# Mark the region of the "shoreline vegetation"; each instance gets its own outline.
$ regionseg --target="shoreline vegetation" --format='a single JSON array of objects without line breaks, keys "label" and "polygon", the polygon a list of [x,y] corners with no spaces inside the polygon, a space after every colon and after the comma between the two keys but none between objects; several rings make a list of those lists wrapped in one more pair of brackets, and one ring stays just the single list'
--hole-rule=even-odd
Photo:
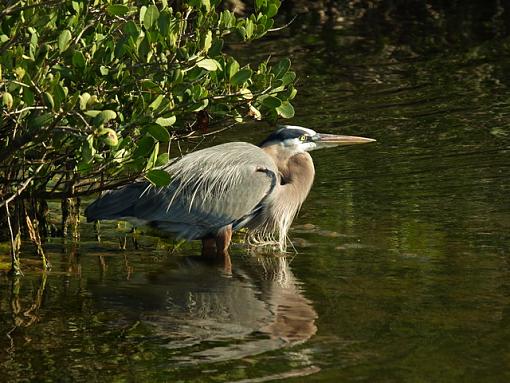
[{"label": "shoreline vegetation", "polygon": [[43,248],[44,238],[51,234],[47,217],[49,200],[61,200],[61,222],[53,235],[78,237],[80,198],[120,186],[143,176],[158,187],[170,183],[169,175],[157,168],[169,162],[171,143],[211,135],[249,119],[274,122],[279,118],[290,118],[295,114],[291,101],[297,92],[293,86],[296,75],[290,69],[290,62],[287,58],[273,64],[267,58],[255,64],[239,62],[229,44],[245,44],[262,37],[276,28],[274,19],[281,4],[279,0],[257,0],[250,11],[239,15],[217,0],[161,1],[127,1],[118,5],[106,0],[88,1],[45,1],[20,0],[0,5],[0,86],[2,113],[0,124],[0,239],[11,243],[11,274],[21,273],[19,257],[22,237],[30,239],[42,261],[43,270],[48,267]]}]

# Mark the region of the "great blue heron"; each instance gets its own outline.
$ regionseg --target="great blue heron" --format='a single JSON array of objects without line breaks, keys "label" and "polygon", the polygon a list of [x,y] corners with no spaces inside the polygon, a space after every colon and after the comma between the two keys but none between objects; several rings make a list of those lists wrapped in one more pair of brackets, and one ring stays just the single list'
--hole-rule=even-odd
[{"label": "great blue heron", "polygon": [[276,244],[282,252],[286,250],[287,233],[294,218],[308,194],[313,183],[315,171],[312,159],[308,151],[328,147],[366,143],[374,141],[368,138],[317,133],[313,130],[297,126],[284,126],[270,135],[258,146],[243,142],[226,143],[194,152],[177,159],[162,168],[173,177],[169,186],[158,188],[143,180],[105,193],[85,210],[88,221],[121,219],[149,225],[188,240],[201,239],[204,253],[216,250],[218,255],[226,254],[231,241],[232,232],[244,228],[248,229],[249,241],[254,244]]}]

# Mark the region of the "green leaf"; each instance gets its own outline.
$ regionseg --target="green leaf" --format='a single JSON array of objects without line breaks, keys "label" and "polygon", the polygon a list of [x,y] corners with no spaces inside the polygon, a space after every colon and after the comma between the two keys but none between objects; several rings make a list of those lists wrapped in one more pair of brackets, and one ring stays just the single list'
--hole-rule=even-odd
[{"label": "green leaf", "polygon": [[105,128],[100,131],[101,139],[109,146],[117,146],[119,141],[118,138],[117,134],[113,129],[109,128]]},{"label": "green leaf", "polygon": [[202,5],[204,6],[207,12],[209,12],[211,8],[210,0],[201,0]]},{"label": "green leaf", "polygon": [[96,151],[94,147],[94,137],[93,135],[89,135],[86,140],[82,142],[81,149],[81,156],[82,162],[87,163],[89,163],[92,159]]},{"label": "green leaf", "polygon": [[164,127],[160,125],[157,124],[147,125],[146,129],[155,139],[161,142],[166,142],[170,141],[170,135],[167,129]]},{"label": "green leaf", "polygon": [[155,122],[159,125],[165,127],[172,126],[176,121],[176,116],[172,116],[167,118],[161,117],[157,118]]},{"label": "green leaf", "polygon": [[170,24],[171,16],[168,11],[166,9],[161,12],[160,13],[158,20],[158,27],[160,31],[163,36],[167,36],[170,29]]},{"label": "green leaf", "polygon": [[139,31],[137,26],[134,22],[130,20],[124,25],[123,30],[125,34],[131,37],[135,38],[139,35]]},{"label": "green leaf", "polygon": [[93,119],[92,124],[95,126],[99,126],[111,120],[116,118],[117,116],[116,112],[112,110],[103,110]]},{"label": "green leaf", "polygon": [[266,14],[267,17],[270,18],[274,17],[277,13],[278,11],[278,7],[274,4],[270,4],[267,9]]},{"label": "green leaf", "polygon": [[262,101],[261,99],[261,104],[270,109],[274,109],[279,107],[282,105],[282,101],[278,98],[273,96],[267,96],[263,98],[261,97]]},{"label": "green leaf", "polygon": [[54,110],[54,106],[55,106],[53,97],[52,96],[49,92],[44,92],[42,95],[43,101],[46,107],[50,109],[50,110]]},{"label": "green leaf", "polygon": [[12,95],[8,92],[4,92],[2,97],[3,101],[3,103],[6,107],[7,109],[11,109],[13,105],[13,99]]},{"label": "green leaf", "polygon": [[222,66],[215,60],[213,59],[204,59],[197,62],[197,66],[207,70],[210,71],[215,71]]},{"label": "green leaf", "polygon": [[30,120],[29,123],[29,127],[33,129],[36,129],[49,124],[53,119],[53,115],[51,113],[47,113],[36,117]]},{"label": "green leaf", "polygon": [[81,51],[75,51],[73,54],[72,60],[73,66],[80,68],[84,68],[86,64],[85,58]]},{"label": "green leaf", "polygon": [[190,105],[190,109],[195,112],[197,112],[204,109],[208,106],[208,99],[205,99]]},{"label": "green leaf", "polygon": [[142,6],[140,7],[139,16],[139,23],[142,24],[143,24],[145,14],[147,10],[147,8],[146,6]]},{"label": "green leaf", "polygon": [[166,165],[169,161],[169,157],[168,153],[163,153],[158,156],[156,161],[155,164],[156,167],[162,166]]},{"label": "green leaf", "polygon": [[89,93],[85,92],[79,96],[80,104],[80,109],[82,110],[86,110],[87,108],[87,104],[91,96]]},{"label": "green leaf", "polygon": [[35,31],[30,30],[31,34],[29,49],[29,53],[31,58],[34,59],[35,57],[38,46],[38,35],[36,31],[34,30]]},{"label": "green leaf", "polygon": [[134,152],[133,155],[134,158],[141,157],[145,157],[150,153],[152,152],[155,142],[152,136],[147,135],[143,137],[137,142],[137,147]]},{"label": "green leaf", "polygon": [[161,169],[152,169],[147,173],[145,177],[154,185],[158,187],[163,187],[169,185],[172,180],[171,176],[165,171]]},{"label": "green leaf", "polygon": [[231,84],[236,85],[240,85],[244,84],[247,80],[251,78],[252,72],[253,71],[249,68],[243,68],[234,75],[230,80]]},{"label": "green leaf", "polygon": [[292,71],[288,71],[281,79],[284,86],[286,86],[292,83],[293,83],[296,78],[296,73]]},{"label": "green leaf", "polygon": [[282,117],[287,119],[290,118],[294,117],[295,111],[291,103],[287,101],[283,101],[280,106],[276,108],[277,113]]},{"label": "green leaf", "polygon": [[212,45],[212,32],[209,30],[205,36],[203,46],[203,50],[207,53],[211,47]]},{"label": "green leaf", "polygon": [[61,54],[62,53],[69,47],[69,46],[72,36],[70,31],[66,29],[60,33],[58,40],[58,48]]},{"label": "green leaf", "polygon": [[89,111],[85,111],[84,114],[88,116],[93,118],[100,114],[102,112],[99,110],[87,110]]},{"label": "green leaf", "polygon": [[66,93],[64,89],[61,85],[57,83],[53,88],[53,93],[55,104],[55,108],[56,110],[60,109],[60,108],[66,97]]},{"label": "green leaf", "polygon": [[152,169],[154,166],[157,160],[157,158],[159,151],[159,142],[156,142],[145,166],[145,170]]},{"label": "green leaf", "polygon": [[150,5],[147,9],[144,15],[143,20],[143,24],[147,30],[151,28],[157,21],[159,17],[159,12],[158,8],[154,5]]},{"label": "green leaf", "polygon": [[232,59],[228,66],[228,76],[230,80],[239,70],[239,63],[234,59]]},{"label": "green leaf", "polygon": [[223,40],[219,38],[215,38],[212,43],[212,45],[208,51],[209,56],[211,57],[215,57],[220,55],[223,47],[224,42]]},{"label": "green leaf", "polygon": [[285,58],[281,60],[271,69],[271,72],[275,74],[276,79],[281,79],[288,71],[291,65],[291,61],[287,58]]},{"label": "green leaf", "polygon": [[149,106],[152,110],[156,110],[161,104],[161,103],[164,99],[164,96],[162,95],[158,95],[154,100]]},{"label": "green leaf", "polygon": [[144,38],[138,41],[137,40],[138,47],[138,51],[141,56],[141,57],[146,58],[150,51],[150,44],[148,39],[146,35]]},{"label": "green leaf", "polygon": [[246,38],[249,39],[252,37],[255,29],[255,25],[250,19],[246,20],[246,24],[245,28],[246,32]]},{"label": "green leaf", "polygon": [[129,11],[129,7],[125,5],[121,4],[110,4],[106,9],[107,12],[111,15],[116,16],[120,16],[124,15]]},{"label": "green leaf", "polygon": [[256,0],[255,3],[255,8],[258,10],[267,5],[267,0]]},{"label": "green leaf", "polygon": [[35,102],[35,99],[33,91],[29,88],[24,88],[23,91],[23,100],[26,106],[33,106]]}]

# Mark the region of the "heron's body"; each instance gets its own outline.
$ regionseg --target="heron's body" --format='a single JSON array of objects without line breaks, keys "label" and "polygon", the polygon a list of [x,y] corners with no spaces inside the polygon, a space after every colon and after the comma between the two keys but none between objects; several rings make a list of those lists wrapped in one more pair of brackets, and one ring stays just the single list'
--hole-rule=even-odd
[{"label": "heron's body", "polygon": [[[103,219],[124,219],[144,223],[189,240],[202,239],[205,247],[215,244],[219,253],[227,250],[232,232],[244,228],[248,228],[250,240],[255,243],[274,243],[285,250],[287,232],[293,219],[310,191],[315,174],[313,162],[309,154],[295,145],[284,147],[271,137],[282,132],[282,128],[266,140],[260,147],[245,142],[236,142],[219,145],[188,154],[162,168],[172,176],[171,184],[162,188],[154,187],[150,183],[142,181],[105,193],[86,209],[86,214],[89,221]],[[316,133],[304,128],[290,127],[283,132],[287,135],[296,134],[293,130],[301,129],[309,137]]]}]

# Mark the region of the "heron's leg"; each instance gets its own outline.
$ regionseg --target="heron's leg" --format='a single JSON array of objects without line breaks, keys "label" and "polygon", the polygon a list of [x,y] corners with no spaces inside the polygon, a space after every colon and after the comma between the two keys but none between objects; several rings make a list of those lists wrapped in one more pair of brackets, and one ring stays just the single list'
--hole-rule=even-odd
[{"label": "heron's leg", "polygon": [[207,237],[209,238],[203,238],[202,241],[202,255],[205,256],[213,256],[216,254],[216,250],[215,246],[216,242],[215,238],[211,237]]},{"label": "heron's leg", "polygon": [[216,245],[217,255],[220,256],[227,256],[228,254],[228,249],[230,245],[231,240],[233,231],[231,225],[229,225],[225,227],[217,234],[216,239]]},{"label": "heron's leg", "polygon": [[226,274],[231,276],[232,274],[232,265],[229,253],[227,252],[226,251],[223,255],[223,269]]}]

